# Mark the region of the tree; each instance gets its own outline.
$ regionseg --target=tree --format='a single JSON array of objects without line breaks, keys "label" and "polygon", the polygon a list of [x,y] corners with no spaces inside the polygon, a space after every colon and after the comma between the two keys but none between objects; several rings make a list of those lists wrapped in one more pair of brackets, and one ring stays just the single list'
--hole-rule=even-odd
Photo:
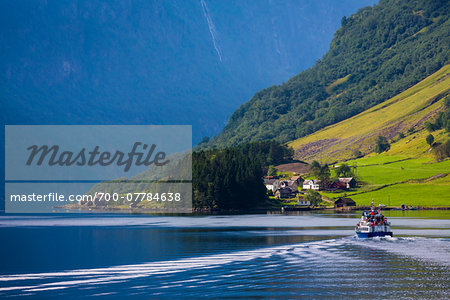
[{"label": "tree", "polygon": [[445,143],[441,144],[434,149],[434,153],[437,161],[441,161],[448,157],[450,157],[450,140],[447,140]]},{"label": "tree", "polygon": [[323,184],[327,184],[325,183],[329,182],[331,176],[329,166],[326,164],[320,168],[319,176],[318,174],[318,178]]},{"label": "tree", "polygon": [[353,151],[353,154],[355,158],[358,158],[362,156],[362,154],[360,150],[358,149],[357,149]]},{"label": "tree", "polygon": [[319,176],[320,170],[321,170],[321,166],[319,162],[315,160],[315,161],[312,162],[310,166],[310,171],[311,175],[315,176],[315,177]]},{"label": "tree", "polygon": [[320,204],[322,200],[322,198],[319,192],[312,190],[307,190],[305,194],[305,200],[310,201],[311,205],[314,207]]},{"label": "tree", "polygon": [[436,130],[437,129],[439,128],[436,128],[436,125],[430,122],[426,122],[425,125],[426,129],[430,132],[432,132]]},{"label": "tree", "polygon": [[426,141],[431,147],[434,141],[434,136],[431,134],[430,134],[426,137]]},{"label": "tree", "polygon": [[324,184],[326,184],[329,180],[331,176],[329,166],[326,164],[322,166],[319,162],[315,161],[314,160],[311,164],[311,167],[310,174],[315,177],[319,179]]},{"label": "tree", "polygon": [[401,132],[398,134],[398,138],[401,139],[405,137],[404,133]]},{"label": "tree", "polygon": [[378,136],[375,147],[375,152],[380,154],[381,153],[389,150],[390,149],[390,145],[386,137],[382,136]]},{"label": "tree", "polygon": [[277,174],[277,169],[272,165],[270,165],[268,169],[268,176],[276,176]]},{"label": "tree", "polygon": [[354,176],[352,171],[350,167],[346,164],[342,164],[335,170],[337,178],[338,177],[352,177]]},{"label": "tree", "polygon": [[269,155],[268,162],[270,163],[274,163],[281,159],[282,159],[283,155],[284,154],[282,150],[278,145],[274,143],[275,144],[271,144],[268,157]]},{"label": "tree", "polygon": [[[192,171],[193,207],[201,209],[234,210],[238,209],[241,210],[250,209],[261,205],[265,199],[268,199],[267,192],[262,180],[265,160],[258,152],[263,149],[258,146],[265,146],[261,144],[245,147],[239,147],[223,149],[215,149],[211,150],[194,152],[192,159]],[[255,146],[249,155],[251,146]]]},{"label": "tree", "polygon": [[210,138],[208,136],[204,136],[200,143],[198,144],[205,144],[209,142]]}]

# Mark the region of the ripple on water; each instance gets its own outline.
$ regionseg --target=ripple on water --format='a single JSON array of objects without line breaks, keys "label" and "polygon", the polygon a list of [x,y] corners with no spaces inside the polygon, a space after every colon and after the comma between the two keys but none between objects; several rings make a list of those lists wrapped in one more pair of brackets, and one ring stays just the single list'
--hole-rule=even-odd
[{"label": "ripple on water", "polygon": [[29,294],[49,297],[58,295],[101,296],[115,295],[124,296],[138,295],[157,296],[164,290],[164,295],[176,297],[181,296],[214,297],[292,296],[325,296],[368,297],[375,291],[378,296],[391,297],[400,295],[406,297],[444,297],[450,282],[447,276],[450,264],[450,243],[448,239],[412,238],[390,238],[362,239],[350,237],[266,248],[175,260],[116,266],[104,268],[73,270],[62,272],[56,272],[0,276],[0,295],[24,295]]}]

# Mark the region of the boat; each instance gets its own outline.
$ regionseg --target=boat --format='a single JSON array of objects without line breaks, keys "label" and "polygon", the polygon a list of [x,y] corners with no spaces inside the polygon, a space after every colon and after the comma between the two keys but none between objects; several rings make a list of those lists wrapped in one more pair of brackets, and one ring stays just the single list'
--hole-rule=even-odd
[{"label": "boat", "polygon": [[374,210],[373,200],[371,210],[369,213],[363,212],[360,222],[358,222],[355,228],[355,232],[359,238],[368,238],[375,237],[394,236],[390,228],[390,223],[388,222],[386,217],[381,214],[380,210]]}]

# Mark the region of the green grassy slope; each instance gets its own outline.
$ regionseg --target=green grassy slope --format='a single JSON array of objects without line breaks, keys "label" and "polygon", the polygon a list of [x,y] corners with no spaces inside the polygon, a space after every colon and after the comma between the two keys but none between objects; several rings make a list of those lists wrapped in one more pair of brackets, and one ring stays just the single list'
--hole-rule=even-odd
[{"label": "green grassy slope", "polygon": [[[450,84],[450,65],[447,65],[421,82],[402,93],[381,104],[367,110],[356,116],[326,128],[308,136],[289,143],[296,151],[296,158],[308,161],[317,160],[323,163],[340,162],[344,161],[352,166],[356,166],[357,178],[363,185],[345,193],[360,205],[369,205],[374,198],[375,203],[396,206],[403,204],[411,206],[438,207],[450,207],[450,160],[436,162],[429,146],[426,142],[426,137],[429,133],[425,128],[424,121],[432,121],[435,116],[443,107],[444,95],[449,94]],[[394,140],[389,151],[379,154],[373,152],[375,139],[379,134]],[[436,143],[441,143],[449,138],[448,133],[443,130],[433,131]],[[343,196],[344,192],[320,192],[324,196],[331,199]],[[362,158],[352,159],[353,153],[355,149],[359,149],[366,155]],[[398,132],[404,133],[405,137],[398,138]],[[411,127],[415,130],[407,132]]]},{"label": "green grassy slope", "polygon": [[[406,158],[401,155],[390,155],[384,153],[380,155],[358,159],[349,162],[352,166],[355,162],[357,173],[357,177],[364,185],[346,193],[346,195],[352,198],[359,205],[369,205],[373,198],[376,204],[382,204],[394,206],[399,206],[402,204],[413,206],[436,207],[450,207],[450,160],[435,163],[432,159],[424,157],[418,158]],[[343,196],[343,192],[320,192],[325,196],[331,199]]]},{"label": "green grassy slope", "polygon": [[[446,65],[438,71],[414,86],[392,98],[351,118],[325,128],[308,136],[296,140],[289,143],[296,151],[295,158],[306,161],[317,160],[324,163],[347,160],[352,158],[354,150],[360,150],[364,155],[373,152],[376,137],[381,135],[391,139],[396,138],[401,131],[407,136],[396,143],[389,153],[391,155],[398,155],[408,157],[424,156],[431,157],[424,137],[426,133],[424,129],[426,120],[432,120],[439,111],[443,109],[444,96],[450,92],[450,65]],[[413,127],[415,134],[409,136],[407,131]],[[439,140],[444,138],[445,134],[439,134],[435,137]]]}]

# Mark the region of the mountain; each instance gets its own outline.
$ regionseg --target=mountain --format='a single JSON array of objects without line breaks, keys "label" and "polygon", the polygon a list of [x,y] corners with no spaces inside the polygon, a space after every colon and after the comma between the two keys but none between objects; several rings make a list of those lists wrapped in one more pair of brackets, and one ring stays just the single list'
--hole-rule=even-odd
[{"label": "mountain", "polygon": [[[323,163],[331,163],[355,158],[355,151],[361,152],[358,156],[373,153],[376,140],[378,136],[383,136],[394,142],[386,155],[402,155],[408,157],[433,157],[424,138],[430,133],[426,130],[426,122],[433,122],[439,112],[444,110],[444,100],[450,96],[450,65],[447,65],[414,86],[390,99],[367,110],[355,116],[325,128],[307,136],[288,143],[295,151],[295,158],[311,162],[317,160]],[[436,142],[442,142],[447,134],[442,131],[433,132]]]},{"label": "mountain", "polygon": [[377,5],[360,9],[356,14],[342,18],[340,27],[336,32],[327,53],[311,68],[298,74],[283,84],[274,86],[261,90],[232,114],[226,127],[217,137],[200,146],[204,147],[224,147],[254,141],[272,139],[283,142],[291,141],[348,118],[387,100],[412,86],[438,70],[449,62],[450,30],[450,2],[418,0],[411,1],[389,0],[382,0]]},{"label": "mountain", "polygon": [[364,5],[373,4],[376,0],[272,1],[268,0],[250,1],[212,1],[208,0],[188,1],[124,1],[42,1],[1,1],[0,6],[0,89],[2,124],[193,124],[194,142],[219,132],[232,112],[256,91],[268,85],[278,84],[311,65],[325,53],[342,16],[352,13]]}]

